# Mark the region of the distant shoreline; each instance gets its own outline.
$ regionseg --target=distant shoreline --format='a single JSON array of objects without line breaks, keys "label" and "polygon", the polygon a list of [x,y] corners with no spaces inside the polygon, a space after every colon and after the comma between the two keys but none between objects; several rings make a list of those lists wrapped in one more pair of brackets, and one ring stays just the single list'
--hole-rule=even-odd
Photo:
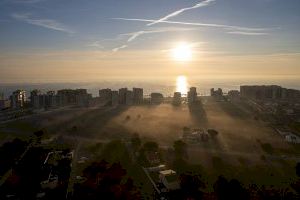
[{"label": "distant shoreline", "polygon": [[[0,83],[0,92],[3,92],[5,97],[9,97],[10,94],[17,89],[24,89],[28,93],[34,89],[38,89],[45,92],[50,90],[71,89],[76,89],[83,88],[88,90],[88,93],[92,93],[93,97],[99,96],[99,89],[110,88],[114,90],[118,90],[119,88],[128,87],[126,88],[140,87],[144,89],[144,94],[148,95],[152,92],[157,92],[161,93],[165,96],[173,96],[173,93],[176,92],[176,80],[168,82],[152,81],[145,80],[147,81],[113,81],[83,82],[72,82],[50,83]],[[256,81],[256,80],[251,81],[229,80],[200,80],[198,81],[188,81],[188,87],[193,86],[197,87],[198,95],[205,96],[210,95],[210,88],[222,88],[226,93],[230,90],[239,90],[240,85],[279,85],[287,88],[300,90],[300,80],[296,79],[290,80],[279,80],[275,81],[271,80]]]}]

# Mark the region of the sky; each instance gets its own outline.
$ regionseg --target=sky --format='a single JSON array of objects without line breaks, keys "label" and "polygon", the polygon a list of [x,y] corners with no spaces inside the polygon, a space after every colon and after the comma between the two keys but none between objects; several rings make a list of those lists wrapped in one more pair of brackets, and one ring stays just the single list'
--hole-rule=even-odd
[{"label": "sky", "polygon": [[[152,79],[165,78],[183,75],[191,77],[208,78],[251,78],[260,77],[268,79],[276,77],[287,79],[296,79],[300,77],[300,0],[150,0],[10,0],[0,0],[0,82],[48,82],[71,81],[87,81],[121,79]],[[173,59],[170,52],[182,42],[188,44],[192,52],[192,59],[185,62],[179,62]]]}]

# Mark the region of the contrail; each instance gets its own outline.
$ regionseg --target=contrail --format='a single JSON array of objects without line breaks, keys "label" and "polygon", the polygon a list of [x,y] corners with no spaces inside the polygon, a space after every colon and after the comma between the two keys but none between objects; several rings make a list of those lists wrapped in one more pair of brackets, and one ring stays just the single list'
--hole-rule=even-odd
[{"label": "contrail", "polygon": [[[189,7],[183,8],[172,13],[167,15],[167,16],[161,18],[157,20],[152,20],[147,22],[152,22],[146,25],[149,26],[159,23],[164,22],[170,18],[174,17],[186,11],[198,8],[207,6],[211,3],[217,0],[205,0],[201,2],[200,2],[195,5],[191,7]],[[143,31],[140,31],[133,33],[129,39],[128,38],[127,42],[130,42],[134,40],[140,36],[144,34],[150,33],[154,33],[152,32],[147,31],[141,30]],[[123,45],[123,46],[113,49],[113,53],[114,52],[120,51],[119,50],[127,47],[127,45]],[[123,20],[127,20],[124,18],[114,18],[116,19]],[[137,21],[139,20],[134,20]],[[133,19],[132,21],[134,21]]]},{"label": "contrail", "polygon": [[[267,28],[254,28],[248,27],[236,26],[220,24],[202,23],[185,22],[173,21],[163,20],[165,21],[160,21],[160,23],[175,24],[185,25],[196,26],[200,26],[217,28],[221,28],[234,30],[245,31],[263,31],[270,30]],[[156,20],[147,19],[129,18],[114,18],[112,19],[119,20],[132,21],[149,22],[155,22]]]},{"label": "contrail", "polygon": [[167,15],[166,16],[152,22],[146,25],[149,26],[162,22],[163,21],[169,20],[168,19],[176,16],[186,11],[198,8],[207,6],[217,0],[205,0],[191,7],[189,7],[183,8]]},{"label": "contrail", "polygon": [[119,47],[113,49],[112,51],[115,52],[120,51],[118,50],[123,49],[127,47],[127,45],[123,45]]},{"label": "contrail", "polygon": [[[127,39],[127,43],[129,43],[131,42],[140,36],[145,34],[160,33],[166,32],[181,31],[194,30],[191,28],[185,28],[170,27],[161,29],[146,30],[140,31],[129,33],[123,34],[121,35],[131,36]],[[122,45],[122,46],[115,48],[111,51],[116,52],[120,50],[128,47],[128,45]]]},{"label": "contrail", "polygon": [[70,33],[74,33],[74,32],[61,23],[57,21],[50,19],[32,19],[30,14],[28,13],[22,14],[14,13],[10,16],[13,18],[19,21],[20,21],[37,26],[43,27],[49,29],[63,32]]}]

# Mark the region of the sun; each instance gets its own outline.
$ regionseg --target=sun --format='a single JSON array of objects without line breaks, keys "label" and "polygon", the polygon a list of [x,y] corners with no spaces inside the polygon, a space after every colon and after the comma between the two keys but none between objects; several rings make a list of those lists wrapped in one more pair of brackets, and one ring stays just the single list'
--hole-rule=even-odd
[{"label": "sun", "polygon": [[183,42],[184,43],[179,43],[175,48],[171,50],[172,56],[172,57],[175,61],[179,61],[183,62],[190,61],[192,58],[192,52],[191,45],[188,44]]}]

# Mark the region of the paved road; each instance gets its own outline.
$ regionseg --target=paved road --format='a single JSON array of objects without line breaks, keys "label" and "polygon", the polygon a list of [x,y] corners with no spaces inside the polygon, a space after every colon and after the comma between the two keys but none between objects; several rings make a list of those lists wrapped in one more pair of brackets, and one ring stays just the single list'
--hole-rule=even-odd
[{"label": "paved road", "polygon": [[71,165],[71,170],[69,179],[68,184],[66,195],[66,199],[71,198],[73,196],[74,188],[74,184],[76,180],[76,170],[78,158],[78,153],[80,149],[81,145],[81,140],[77,140],[77,144],[75,150],[73,152],[73,157]]}]

